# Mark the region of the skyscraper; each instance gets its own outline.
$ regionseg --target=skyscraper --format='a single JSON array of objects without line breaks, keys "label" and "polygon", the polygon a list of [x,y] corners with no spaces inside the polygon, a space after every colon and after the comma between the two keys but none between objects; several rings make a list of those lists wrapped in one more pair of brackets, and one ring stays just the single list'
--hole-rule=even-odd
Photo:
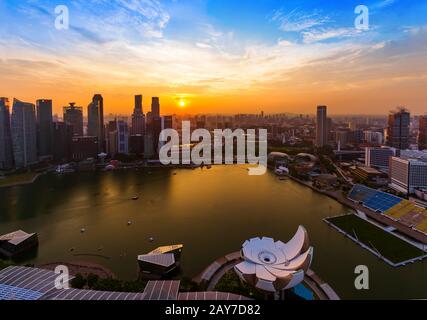
[{"label": "skyscraper", "polygon": [[126,122],[122,120],[117,120],[117,119],[109,122],[107,127],[108,131],[108,151],[113,157],[117,154],[129,154],[129,139],[128,126]]},{"label": "skyscraper", "polygon": [[64,122],[53,122],[53,156],[55,161],[60,162],[68,162],[71,158],[71,144],[73,136],[73,129],[72,125],[70,125]]},{"label": "skyscraper", "polygon": [[419,123],[419,133],[418,140],[419,150],[427,150],[427,115],[423,115],[425,116],[420,116]]},{"label": "skyscraper", "polygon": [[318,106],[317,109],[316,133],[316,146],[321,148],[322,147],[326,146],[328,141],[328,127],[327,110],[327,106]]},{"label": "skyscraper", "polygon": [[83,136],[83,111],[82,107],[77,107],[76,108],[75,103],[70,103],[70,105],[66,107],[64,107],[64,122],[72,126],[73,128],[73,135],[76,136]]},{"label": "skyscraper", "polygon": [[11,131],[10,122],[10,109],[9,102],[8,98],[1,97],[0,100],[0,170],[8,170],[13,168],[13,152]]},{"label": "skyscraper", "polygon": [[132,115],[132,121],[131,134],[134,135],[141,135],[144,133],[145,129],[145,117],[143,112],[142,101],[143,98],[142,95],[136,95],[135,98],[135,104],[134,111]]},{"label": "skyscraper", "polygon": [[387,145],[394,148],[402,150],[408,149],[410,144],[410,114],[405,108],[400,108],[397,112],[393,112],[389,115],[387,133]]},{"label": "skyscraper", "polygon": [[105,139],[104,118],[103,97],[99,94],[95,94],[91,102],[88,107],[88,135],[98,137],[99,152],[105,152]]},{"label": "skyscraper", "polygon": [[157,97],[153,97],[152,100],[152,111],[151,109],[153,119],[160,118],[160,105],[159,98]]},{"label": "skyscraper", "polygon": [[[171,116],[163,116],[160,121],[161,131],[165,130],[166,129],[173,129],[173,117]],[[160,142],[161,132],[157,138],[158,144],[157,148],[159,149],[157,151],[159,152],[162,147],[165,143],[166,142]]]},{"label": "skyscraper", "polygon": [[35,104],[27,103],[14,99],[11,123],[11,127],[15,164],[17,168],[22,168],[37,162],[37,140],[36,136],[37,132],[36,127]]},{"label": "skyscraper", "polygon": [[52,107],[52,100],[42,99],[44,100],[36,100],[36,112],[38,131],[38,155],[41,157],[52,155],[52,145],[53,143],[52,138],[53,130]]}]

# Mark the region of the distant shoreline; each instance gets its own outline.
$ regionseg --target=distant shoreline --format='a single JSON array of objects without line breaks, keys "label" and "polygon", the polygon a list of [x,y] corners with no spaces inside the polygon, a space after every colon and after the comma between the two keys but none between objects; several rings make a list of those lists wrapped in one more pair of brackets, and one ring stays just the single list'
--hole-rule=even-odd
[{"label": "distant shoreline", "polygon": [[[29,180],[18,181],[10,183],[4,183],[4,184],[1,182],[5,182],[9,179],[8,178],[2,179],[0,181],[0,189],[3,188],[8,188],[18,186],[28,185],[33,183],[42,175],[46,174],[46,172],[42,172],[44,173],[38,173],[36,174]],[[12,177],[17,176],[19,175],[12,175]],[[22,175],[24,175],[23,173]]]}]

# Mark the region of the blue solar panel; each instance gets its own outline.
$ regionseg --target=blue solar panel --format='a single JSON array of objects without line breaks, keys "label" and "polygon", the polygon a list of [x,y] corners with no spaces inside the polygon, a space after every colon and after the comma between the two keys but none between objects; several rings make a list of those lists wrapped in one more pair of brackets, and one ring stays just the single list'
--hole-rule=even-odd
[{"label": "blue solar panel", "polygon": [[0,300],[37,300],[43,296],[43,293],[27,289],[20,288],[12,286],[1,284],[0,285]]}]

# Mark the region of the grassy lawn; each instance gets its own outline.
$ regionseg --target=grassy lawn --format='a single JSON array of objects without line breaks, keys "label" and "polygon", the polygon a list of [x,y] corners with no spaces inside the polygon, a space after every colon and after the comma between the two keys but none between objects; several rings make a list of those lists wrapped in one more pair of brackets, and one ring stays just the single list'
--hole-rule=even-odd
[{"label": "grassy lawn", "polygon": [[348,215],[344,216],[326,219],[331,223],[354,237],[355,232],[359,240],[367,246],[372,248],[372,246],[381,253],[380,254],[392,262],[397,264],[426,254],[423,251],[374,225],[354,215]]},{"label": "grassy lawn", "polygon": [[4,177],[5,178],[0,178],[0,187],[12,185],[16,185],[28,183],[32,182],[32,181],[37,175],[37,173],[29,172],[28,173],[16,174]]},{"label": "grassy lawn", "polygon": [[247,284],[241,281],[237,274],[232,269],[224,275],[215,287],[216,291],[233,293],[234,294],[241,295],[252,299],[259,300],[264,300],[264,295]]}]

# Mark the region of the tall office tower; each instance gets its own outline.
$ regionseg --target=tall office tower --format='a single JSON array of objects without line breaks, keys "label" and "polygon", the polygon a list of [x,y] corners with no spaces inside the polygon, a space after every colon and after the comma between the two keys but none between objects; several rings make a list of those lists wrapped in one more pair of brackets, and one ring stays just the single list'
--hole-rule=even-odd
[{"label": "tall office tower", "polygon": [[95,94],[92,99],[92,103],[96,105],[98,129],[97,135],[98,139],[99,152],[105,152],[106,148],[105,147],[105,137],[104,116],[104,98],[99,94]]},{"label": "tall office tower", "polygon": [[53,157],[56,162],[68,162],[71,158],[71,146],[73,135],[73,126],[64,122],[53,122]]},{"label": "tall office tower", "polygon": [[126,122],[122,120],[117,120],[111,121],[107,124],[108,136],[108,152],[113,156],[117,154],[129,154],[129,137],[128,126]]},{"label": "tall office tower", "polygon": [[53,125],[52,110],[52,100],[41,99],[36,101],[36,112],[38,131],[38,154],[40,157],[51,156],[52,154]]},{"label": "tall office tower", "polygon": [[143,112],[142,101],[143,98],[142,95],[136,95],[135,98],[135,104],[134,111],[132,115],[132,121],[131,134],[134,135],[141,135],[144,133],[145,129],[145,117]]},{"label": "tall office tower", "polygon": [[70,103],[70,105],[66,107],[64,107],[64,122],[68,124],[73,126],[73,135],[76,136],[83,136],[83,111],[82,107],[77,107],[76,108],[75,103]]},{"label": "tall office tower", "polygon": [[14,99],[11,121],[11,128],[13,145],[15,164],[17,168],[23,168],[37,162],[37,134],[36,125],[35,104],[27,103]]},{"label": "tall office tower", "polygon": [[419,150],[427,150],[427,115],[423,115],[425,116],[420,116],[419,123],[419,133],[418,140]]},{"label": "tall office tower", "polygon": [[13,168],[13,154],[12,139],[10,123],[10,109],[9,102],[8,98],[1,97],[0,100],[0,170],[8,170]]},{"label": "tall office tower", "polygon": [[98,137],[99,152],[105,152],[106,148],[105,143],[105,138],[104,115],[104,110],[103,97],[99,94],[95,94],[91,102],[88,107],[88,135]]},{"label": "tall office tower", "polygon": [[118,152],[121,154],[128,154],[129,152],[129,134],[128,125],[126,121],[120,120],[121,121],[117,121],[117,130],[118,140],[117,138],[118,146]]},{"label": "tall office tower", "polygon": [[387,145],[394,148],[402,150],[408,149],[410,144],[410,113],[406,109],[402,108],[395,112],[394,112],[389,115],[387,133]]},{"label": "tall office tower", "polygon": [[[173,116],[164,116],[160,118],[160,125],[161,131],[165,130],[166,129],[173,129]],[[161,133],[160,133],[158,138],[158,142],[157,146],[158,150],[157,151],[159,152],[161,147],[164,145],[165,145],[166,142],[160,142]]]},{"label": "tall office tower", "polygon": [[151,110],[153,119],[160,118],[160,105],[159,98],[157,97],[153,97],[152,100],[152,108]]},{"label": "tall office tower", "polygon": [[328,124],[327,111],[327,107],[325,106],[318,106],[317,109],[316,133],[316,146],[319,147],[323,147],[327,145],[328,139]]}]

